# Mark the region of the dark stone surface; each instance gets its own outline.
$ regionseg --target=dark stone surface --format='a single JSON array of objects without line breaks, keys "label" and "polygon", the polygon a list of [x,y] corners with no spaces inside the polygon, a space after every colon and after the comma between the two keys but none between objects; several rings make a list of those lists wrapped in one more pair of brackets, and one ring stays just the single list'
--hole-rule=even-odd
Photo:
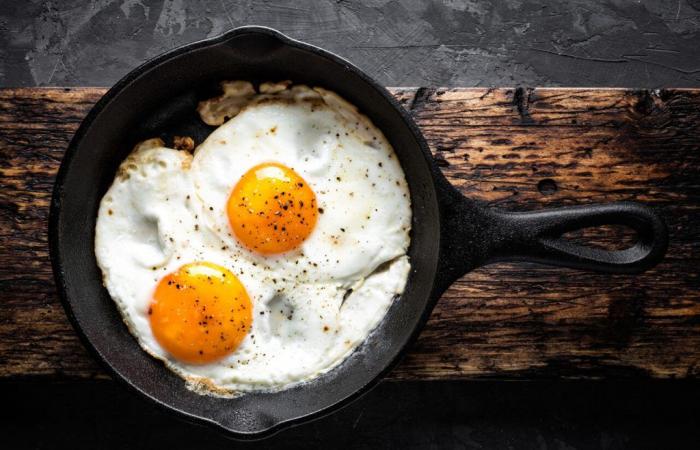
[{"label": "dark stone surface", "polygon": [[291,36],[327,48],[351,60],[387,86],[478,86],[535,85],[655,87],[664,86],[689,87],[700,85],[700,0],[637,1],[549,0],[476,0],[412,1],[363,0],[282,1],[162,0],[23,1],[3,0],[0,6],[0,86],[86,85],[107,86],[150,57],[181,44],[219,34],[233,27],[246,24],[270,25]]},{"label": "dark stone surface", "polygon": [[30,383],[0,383],[0,395],[3,400],[0,425],[4,448],[139,449],[269,448],[290,449],[524,449],[657,449],[696,448],[699,441],[700,385],[680,382],[626,382],[562,382],[481,382],[467,383],[443,382],[383,383],[359,401],[326,418],[282,432],[264,441],[249,444],[232,441],[207,428],[183,422],[163,413],[112,383],[87,383],[38,386]]}]

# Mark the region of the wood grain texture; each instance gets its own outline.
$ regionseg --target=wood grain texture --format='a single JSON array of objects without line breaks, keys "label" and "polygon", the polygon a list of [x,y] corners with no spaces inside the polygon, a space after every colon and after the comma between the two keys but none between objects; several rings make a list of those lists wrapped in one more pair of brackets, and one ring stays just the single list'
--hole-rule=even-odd
[{"label": "wood grain texture", "polygon": [[[477,269],[456,282],[440,300],[423,332],[403,362],[389,376],[394,379],[497,378],[509,379],[554,378],[700,377],[700,130],[700,90],[639,91],[567,89],[400,89],[392,91],[416,118],[445,174],[464,194],[507,209],[520,210],[620,200],[638,200],[658,208],[669,224],[671,241],[667,258],[657,267],[640,276],[604,275],[525,264],[499,264]],[[53,180],[70,137],[104,89],[80,88],[76,89],[0,89],[0,378],[31,376],[57,378],[89,378],[106,376],[100,366],[89,356],[69,324],[55,292],[47,250],[47,217]],[[611,227],[572,234],[571,238],[610,248],[631,240],[624,228]]]}]

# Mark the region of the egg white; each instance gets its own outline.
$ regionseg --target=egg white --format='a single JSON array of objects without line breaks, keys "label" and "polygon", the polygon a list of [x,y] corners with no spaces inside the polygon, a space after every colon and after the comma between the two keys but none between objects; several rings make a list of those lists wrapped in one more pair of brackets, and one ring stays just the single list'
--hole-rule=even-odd
[{"label": "egg white", "polygon": [[[204,393],[221,395],[260,390],[278,390],[311,379],[335,367],[367,337],[384,316],[396,296],[404,290],[410,267],[407,255],[411,214],[407,184],[395,154],[381,132],[352,106],[329,91],[285,87],[271,94],[253,96],[236,115],[212,133],[193,155],[166,147],[157,139],[143,142],[121,165],[114,182],[101,201],[96,227],[95,250],[105,285],[141,347],[190,382],[190,386]],[[171,357],[156,340],[150,328],[148,309],[158,280],[182,266],[195,261],[207,261],[229,268],[245,286],[253,306],[252,328],[237,349],[222,360],[202,365],[185,364]],[[313,189],[322,210],[314,230],[299,249],[269,258],[247,251],[230,233],[225,205],[232,187],[248,169],[265,161],[277,161],[296,170]]]}]

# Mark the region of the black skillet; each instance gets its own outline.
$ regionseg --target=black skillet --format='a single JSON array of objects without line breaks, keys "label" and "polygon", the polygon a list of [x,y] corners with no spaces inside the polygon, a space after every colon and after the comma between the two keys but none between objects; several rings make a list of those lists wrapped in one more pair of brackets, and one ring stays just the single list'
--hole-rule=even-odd
[{"label": "black skillet", "polygon": [[[615,203],[516,213],[499,211],[464,197],[448,184],[434,163],[420,130],[389,93],[364,73],[340,57],[262,27],[242,27],[210,40],[183,46],[147,62],[117,83],[92,109],[73,138],[59,170],[52,199],[50,221],[50,248],[55,277],[63,304],[78,333],[112,374],[152,401],[199,422],[212,423],[236,438],[260,438],[289,425],[333,411],[368,390],[392,367],[421,328],[442,292],[457,278],[476,267],[500,260],[518,260],[613,273],[636,273],[652,267],[663,257],[667,244],[667,230],[662,220],[650,208],[634,203]],[[336,369],[306,384],[276,393],[253,393],[232,400],[202,396],[187,390],[183,381],[141,350],[128,331],[102,283],[93,248],[95,221],[99,202],[114,177],[117,167],[138,140],[161,135],[168,143],[174,134],[193,136],[198,143],[211,131],[194,113],[197,101],[212,95],[211,86],[228,79],[260,81],[289,79],[299,83],[331,89],[359,107],[385,133],[399,157],[410,188],[413,211],[412,236],[409,252],[412,269],[405,292],[392,306],[382,322],[361,347]],[[638,239],[633,247],[620,251],[609,251],[575,245],[561,238],[564,232],[605,224],[623,224],[636,230]]]}]

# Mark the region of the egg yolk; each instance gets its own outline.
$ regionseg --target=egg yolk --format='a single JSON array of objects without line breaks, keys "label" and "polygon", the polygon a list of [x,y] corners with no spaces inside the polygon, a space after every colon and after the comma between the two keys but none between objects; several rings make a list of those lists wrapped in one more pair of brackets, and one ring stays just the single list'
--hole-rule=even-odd
[{"label": "egg yolk", "polygon": [[264,254],[274,254],[286,252],[299,246],[311,233],[316,223],[318,211],[315,194],[303,178],[290,168],[278,163],[263,163],[252,168],[242,176],[234,188],[228,200],[227,211],[230,224],[238,240],[249,249]]},{"label": "egg yolk", "polygon": [[225,268],[206,262],[198,262],[183,266],[177,271],[166,276],[158,283],[148,312],[151,327],[155,337],[162,347],[174,357],[182,362],[194,364],[204,364],[220,359],[236,349],[250,329],[252,320],[252,307],[248,294],[238,278]]}]

